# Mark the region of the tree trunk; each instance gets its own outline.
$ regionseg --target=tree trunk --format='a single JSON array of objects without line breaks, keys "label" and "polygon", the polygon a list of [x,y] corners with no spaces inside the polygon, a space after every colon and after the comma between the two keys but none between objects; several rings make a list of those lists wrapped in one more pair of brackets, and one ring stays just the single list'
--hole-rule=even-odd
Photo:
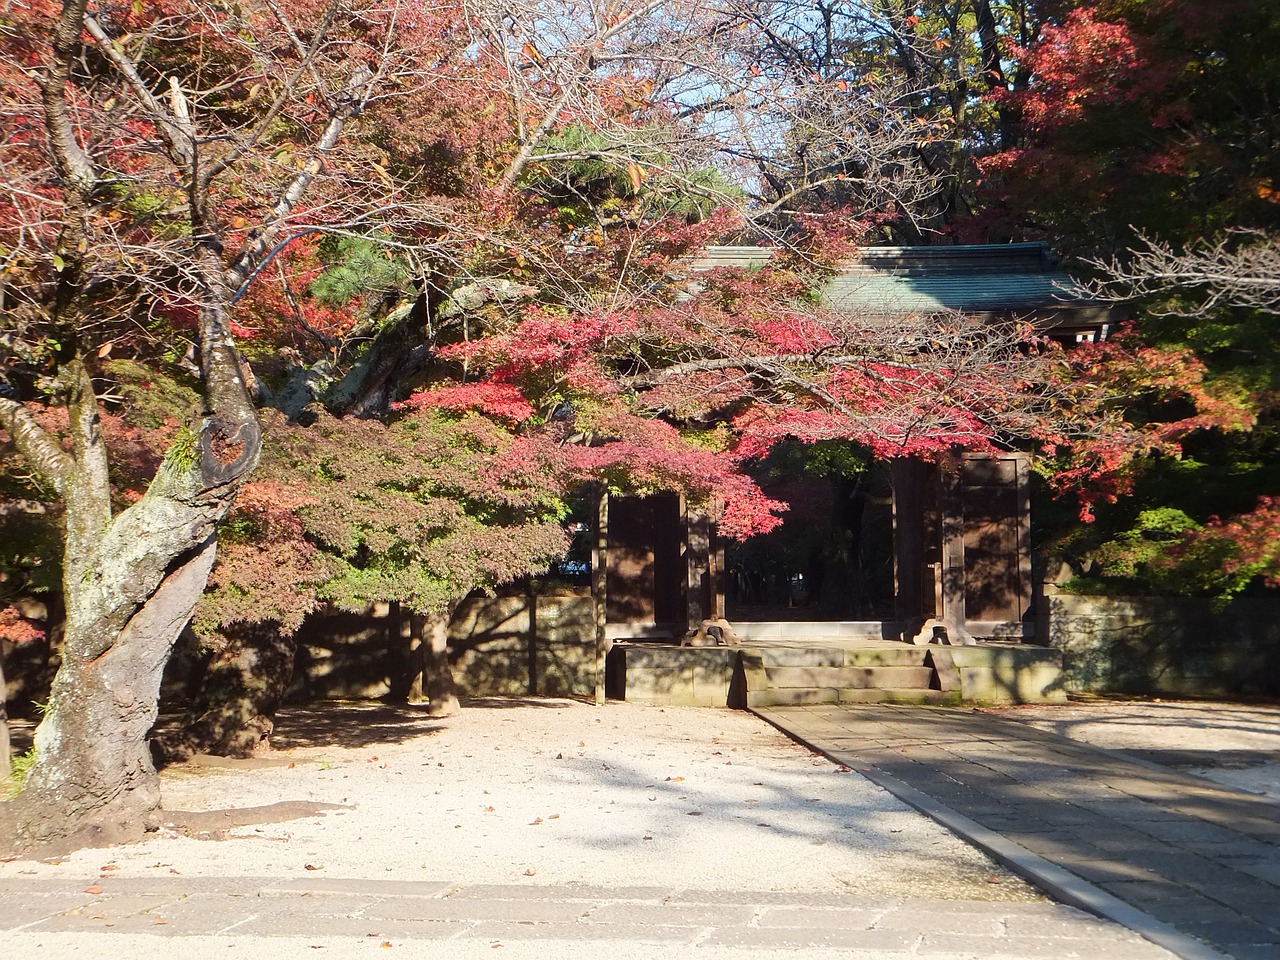
[{"label": "tree trunk", "polygon": [[225,644],[210,662],[194,704],[181,730],[159,743],[166,760],[184,760],[197,753],[238,758],[249,757],[270,749],[269,737],[274,727],[274,716],[282,701],[292,676],[297,649],[296,636],[282,631],[275,621],[239,624],[229,630]]},{"label": "tree trunk", "polygon": [[426,680],[427,695],[429,700],[429,715],[434,716],[448,716],[458,713],[460,708],[448,655],[448,627],[451,617],[451,609],[433,612],[426,620],[423,649],[427,661]]},{"label": "tree trunk", "polygon": [[[139,838],[149,827],[159,804],[159,786],[147,738],[156,718],[159,686],[170,651],[205,587],[216,549],[211,536],[167,574],[112,636],[84,629],[84,613],[102,605],[68,595],[68,623],[62,663],[54,682],[48,710],[35,735],[36,760],[21,794],[12,802],[19,848],[39,846],[57,850],[117,843]],[[87,584],[78,592],[89,593],[95,585]]]},{"label": "tree trunk", "polygon": [[38,73],[49,149],[63,192],[54,296],[46,311],[53,329],[74,333],[95,321],[100,305],[88,293],[87,254],[95,239],[88,224],[107,180],[79,141],[69,86],[84,57],[86,31],[145,121],[151,121],[186,200],[190,245],[176,264],[179,274],[195,281],[204,408],[198,428],[178,436],[142,500],[113,517],[110,476],[94,386],[80,354],[58,369],[59,393],[67,395],[69,450],[17,400],[0,395],[0,424],[26,460],[60,496],[66,507],[63,589],[67,612],[62,664],[54,681],[48,712],[36,732],[34,766],[22,793],[5,815],[19,849],[55,841],[66,847],[138,837],[159,806],[159,786],[146,739],[157,714],[159,685],[166,660],[204,589],[214,557],[216,528],[259,459],[262,436],[233,337],[230,309],[293,223],[292,215],[350,122],[372,94],[374,71],[361,64],[329,104],[328,120],[311,149],[311,160],[295,171],[229,263],[224,260],[227,232],[210,189],[214,179],[244,155],[235,149],[215,161],[201,153],[210,141],[197,135],[176,78],[172,110],[154,95],[138,66],[87,11],[87,0],[64,0],[52,34],[52,56]]},{"label": "tree trunk", "polygon": [[424,634],[426,618],[418,614],[409,614],[403,617],[400,635],[407,643],[408,673],[408,687],[406,699],[409,704],[419,704],[427,702],[429,694],[424,686],[423,677],[428,668],[426,653],[424,647]]}]

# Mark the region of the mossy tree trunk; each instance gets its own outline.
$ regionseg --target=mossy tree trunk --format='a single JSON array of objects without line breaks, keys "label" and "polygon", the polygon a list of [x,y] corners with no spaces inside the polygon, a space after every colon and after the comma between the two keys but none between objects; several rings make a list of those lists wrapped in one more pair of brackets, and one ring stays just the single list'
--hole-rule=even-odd
[{"label": "mossy tree trunk", "polygon": [[39,434],[23,411],[0,410],[20,449],[27,448],[29,460],[41,456],[65,501],[67,521],[63,586],[66,614],[61,666],[53,682],[48,709],[35,734],[35,760],[20,796],[11,803],[18,848],[52,844],[69,847],[120,841],[141,835],[159,806],[159,788],[147,738],[157,715],[160,679],[173,647],[204,590],[215,556],[215,525],[229,507],[240,483],[257,461],[261,435],[248,396],[207,415],[197,437],[177,443],[141,501],[113,518],[107,469],[92,382],[82,364],[73,364],[70,407],[74,453],[68,454]]},{"label": "mossy tree trunk", "polygon": [[[50,284],[33,307],[53,332],[57,398],[67,406],[69,450],[19,400],[0,394],[0,425],[33,470],[59,495],[65,507],[63,586],[66,617],[62,656],[45,717],[36,732],[34,764],[22,792],[4,813],[16,848],[53,844],[66,847],[138,837],[158,809],[160,791],[147,740],[156,716],[161,673],[204,588],[215,557],[215,529],[258,461],[263,439],[232,334],[231,307],[287,233],[292,216],[349,122],[367,102],[377,76],[366,66],[356,66],[342,89],[320,98],[328,114],[309,145],[309,161],[295,168],[237,250],[213,190],[216,179],[248,163],[264,127],[235,145],[196,127],[210,118],[192,110],[178,76],[170,76],[168,97],[157,97],[150,67],[131,60],[135,50],[111,38],[112,22],[100,22],[85,0],[63,0],[40,65],[35,71],[52,182],[60,189],[56,244],[50,256]],[[117,226],[103,226],[113,193],[122,191],[122,170],[99,168],[99,144],[87,142],[74,105],[88,61],[104,73],[92,82],[129,101],[124,109],[153,132],[119,149],[136,149],[165,166],[174,189],[181,193],[181,222],[172,221],[150,251],[164,266],[138,286],[141,292],[176,283],[184,300],[195,305],[204,409],[174,444],[140,501],[114,515],[106,449],[89,368],[103,353],[93,342],[94,331],[122,308],[97,270],[123,253],[117,248],[100,257],[103,246],[118,243]],[[274,102],[301,98],[299,69]],[[324,45],[327,24],[311,40]]]}]

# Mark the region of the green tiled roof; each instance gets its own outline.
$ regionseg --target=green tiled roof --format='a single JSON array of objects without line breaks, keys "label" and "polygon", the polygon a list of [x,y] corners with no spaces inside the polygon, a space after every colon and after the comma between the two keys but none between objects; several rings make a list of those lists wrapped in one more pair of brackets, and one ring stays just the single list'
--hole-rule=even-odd
[{"label": "green tiled roof", "polygon": [[[928,313],[953,310],[982,315],[1024,315],[1038,317],[1053,326],[1093,326],[1108,322],[1111,308],[1095,301],[1067,274],[1060,270],[1046,243],[930,247],[867,247],[840,271],[824,290],[824,298],[834,309],[867,310],[883,314]],[[759,247],[711,247],[696,265],[703,270],[721,266],[750,267],[768,262],[773,250]]]}]

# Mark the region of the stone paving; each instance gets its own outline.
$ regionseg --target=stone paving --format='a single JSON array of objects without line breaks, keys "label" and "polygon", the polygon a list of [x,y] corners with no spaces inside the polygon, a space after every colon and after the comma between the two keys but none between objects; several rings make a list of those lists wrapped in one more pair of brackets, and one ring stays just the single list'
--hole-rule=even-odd
[{"label": "stone paving", "polygon": [[609,944],[646,944],[696,955],[730,947],[777,954],[837,951],[884,958],[1048,958],[1089,957],[1095,960],[1167,960],[1169,953],[1122,927],[1057,903],[882,899],[841,895],[691,890],[672,887],[503,886],[313,878],[113,878],[108,876],[76,881],[39,879],[0,881],[0,945],[6,934],[146,934],[166,937],[221,936],[249,941],[285,936],[373,938],[395,943],[433,941],[515,944],[521,941],[593,943],[591,950],[607,957]]},{"label": "stone paving", "polygon": [[1042,861],[1069,872],[1066,889],[1077,879],[1155,919],[1154,930],[1166,926],[1178,933],[1160,940],[1184,957],[1227,955],[1238,960],[1280,959],[1280,804],[976,711],[884,705],[821,705],[756,709],[756,713],[828,757],[861,772],[1001,858],[1002,846],[1013,860]]}]

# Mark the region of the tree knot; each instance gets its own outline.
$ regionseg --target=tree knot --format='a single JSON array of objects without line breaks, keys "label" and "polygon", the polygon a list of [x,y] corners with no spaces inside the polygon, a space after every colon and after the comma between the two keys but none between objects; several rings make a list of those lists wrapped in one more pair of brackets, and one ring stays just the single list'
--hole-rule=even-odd
[{"label": "tree knot", "polygon": [[261,444],[261,430],[256,422],[228,422],[219,418],[210,422],[200,437],[201,455],[201,470],[206,482],[225,483],[248,471],[256,462]]}]

